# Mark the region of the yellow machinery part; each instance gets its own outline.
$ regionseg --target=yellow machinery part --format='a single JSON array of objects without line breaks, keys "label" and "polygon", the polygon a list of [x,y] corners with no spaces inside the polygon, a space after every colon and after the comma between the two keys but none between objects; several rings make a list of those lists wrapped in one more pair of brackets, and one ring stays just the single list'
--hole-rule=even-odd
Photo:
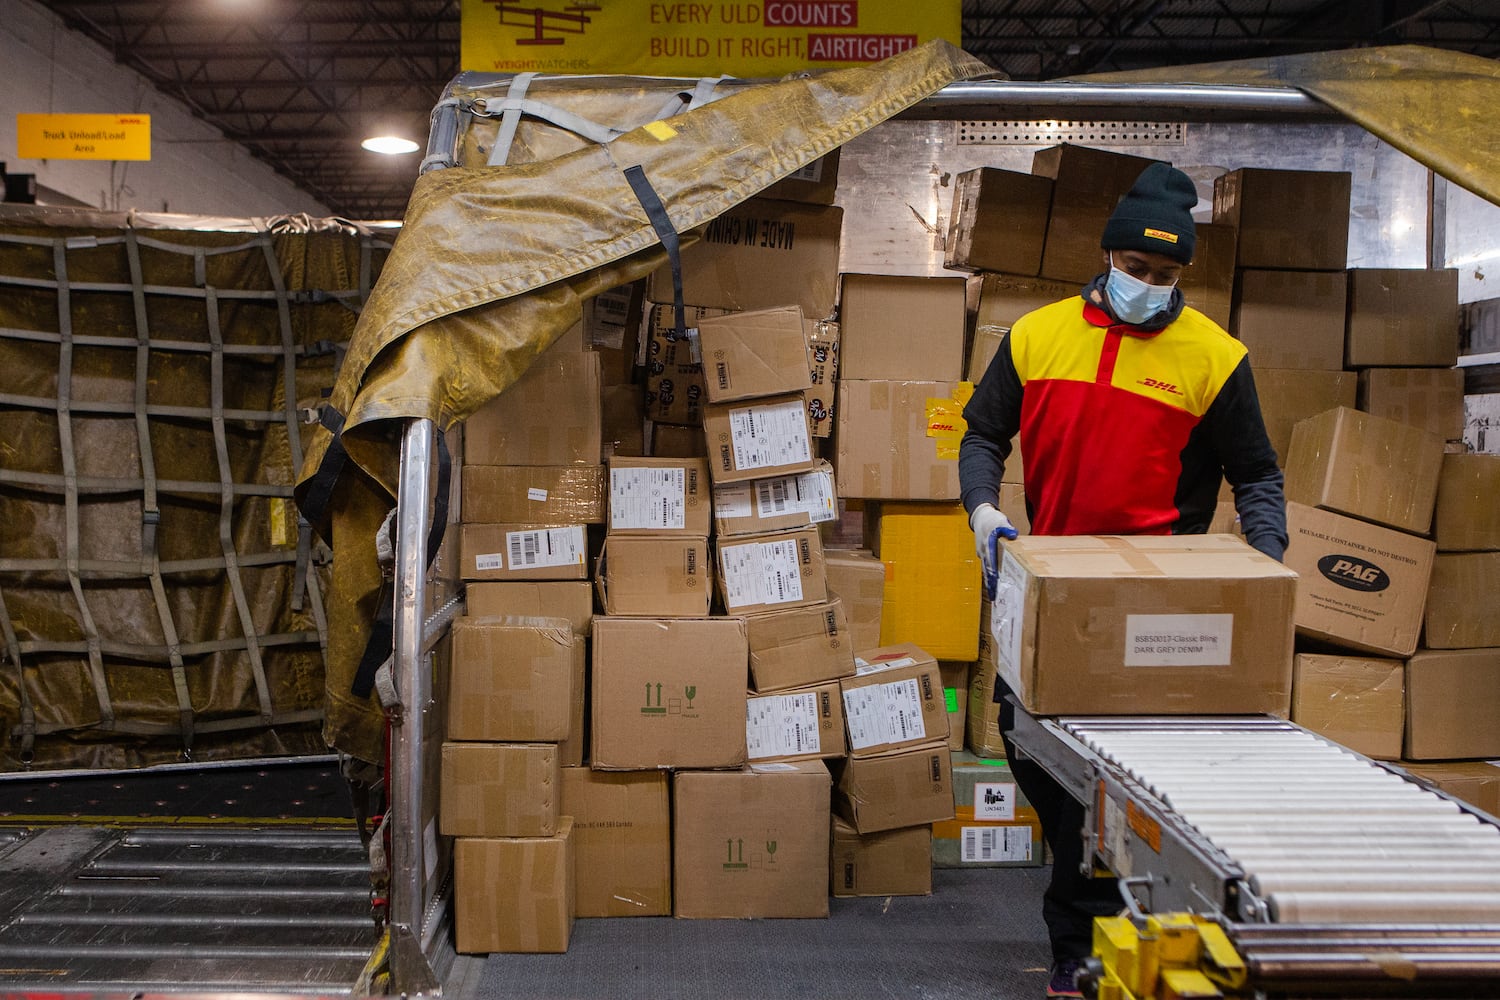
[{"label": "yellow machinery part", "polygon": [[1246,981],[1246,967],[1217,923],[1184,913],[1147,916],[1142,926],[1125,916],[1096,918],[1094,929],[1094,954],[1104,966],[1098,990],[1099,1000],[1215,1000],[1240,993]]}]

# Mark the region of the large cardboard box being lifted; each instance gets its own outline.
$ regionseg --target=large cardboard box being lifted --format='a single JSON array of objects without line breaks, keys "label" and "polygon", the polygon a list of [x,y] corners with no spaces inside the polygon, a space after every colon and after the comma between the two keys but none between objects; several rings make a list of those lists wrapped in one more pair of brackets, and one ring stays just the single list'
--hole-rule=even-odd
[{"label": "large cardboard box being lifted", "polygon": [[[808,318],[824,319],[832,316],[836,299],[840,240],[843,210],[834,206],[817,206],[754,197],[718,216],[703,228],[701,240],[681,250],[681,267],[684,301],[689,304],[734,310],[754,310],[796,304]],[[653,303],[670,303],[674,295],[670,269],[664,264],[649,277],[648,298]]]},{"label": "large cardboard box being lifted", "polygon": [[840,498],[939,500],[955,501],[960,497],[957,469],[958,446],[963,432],[962,410],[968,398],[967,383],[939,382],[858,381],[840,380],[837,425],[836,487]]},{"label": "large cardboard box being lifted", "polygon": [[1436,505],[1434,533],[1439,551],[1500,551],[1500,504],[1495,501],[1500,495],[1500,455],[1476,454],[1445,454],[1442,462]]},{"label": "large cardboard box being lifted", "polygon": [[1433,649],[1446,649],[1500,646],[1500,615],[1495,614],[1500,607],[1500,552],[1474,552],[1470,553],[1440,553],[1435,557],[1425,612],[1423,646]]},{"label": "large cardboard box being lifted", "polygon": [[[556,835],[537,838],[457,838],[454,850],[454,904],[455,950],[461,954],[490,953],[559,953],[567,951],[574,919],[576,885],[572,841],[572,818],[563,816]],[[517,872],[527,872],[527,877],[517,878]]]},{"label": "large cardboard box being lifted", "polygon": [[1287,504],[1289,542],[1284,563],[1298,574],[1295,622],[1299,633],[1355,650],[1400,657],[1410,656],[1417,646],[1435,547],[1426,539],[1293,502]]},{"label": "large cardboard box being lifted", "polygon": [[1459,368],[1370,368],[1358,372],[1358,408],[1363,411],[1419,427],[1445,440],[1462,439],[1465,425],[1464,400],[1464,374]]},{"label": "large cardboard box being lifted", "polygon": [[845,274],[842,278],[840,364],[840,379],[853,380],[920,379],[938,381],[961,379],[964,366],[965,311],[965,283],[963,278]]},{"label": "large cardboard box being lifted", "polygon": [[718,772],[680,771],[673,777],[675,914],[679,918],[740,918],[827,917],[828,909],[826,878],[829,861],[829,773],[821,761],[751,765],[743,770]]},{"label": "large cardboard box being lifted", "polygon": [[1298,654],[1295,664],[1291,720],[1340,744],[1375,759],[1396,760],[1401,756],[1404,719],[1404,663],[1398,659],[1363,657],[1328,654]]},{"label": "large cardboard box being lifted", "polygon": [[605,772],[585,767],[568,767],[561,770],[561,807],[564,815],[572,817],[577,880],[575,914],[580,917],[665,916],[671,913],[671,844],[667,773],[660,771]]},{"label": "large cardboard box being lifted", "polygon": [[1349,284],[1346,361],[1349,367],[1382,366],[1451,366],[1456,364],[1460,324],[1457,269],[1356,269],[1349,271]]},{"label": "large cardboard box being lifted", "polygon": [[829,593],[842,599],[849,624],[850,644],[854,650],[873,649],[879,645],[885,581],[885,565],[865,550],[825,549],[825,566]]},{"label": "large cardboard box being lifted", "polygon": [[611,535],[632,534],[652,535],[675,534],[707,537],[712,523],[707,462],[699,458],[637,458],[619,457],[609,463],[609,495],[608,530]]},{"label": "large cardboard box being lifted", "polygon": [[1347,266],[1352,176],[1348,173],[1242,168],[1216,178],[1213,193],[1213,222],[1232,225],[1238,230],[1237,265],[1242,268],[1266,268],[1340,271]]},{"label": "large cardboard box being lifted", "polygon": [[1257,363],[1254,368],[1254,379],[1268,438],[1276,452],[1278,464],[1284,464],[1288,456],[1294,427],[1300,421],[1336,407],[1354,408],[1357,397],[1357,374],[1352,372],[1295,369],[1261,368]]},{"label": "large cardboard box being lifted", "polygon": [[1228,330],[1246,345],[1253,368],[1266,368],[1340,371],[1343,367],[1343,352],[1346,281],[1342,272],[1266,270],[1242,270],[1239,274]]},{"label": "large cardboard box being lifted", "polygon": [[809,360],[802,313],[795,305],[707,318],[699,321],[698,336],[704,367],[706,392],[710,402],[724,402],[801,391],[811,388]]},{"label": "large cardboard box being lifted", "polygon": [[1405,758],[1427,760],[1500,757],[1500,716],[1493,708],[1500,703],[1500,648],[1419,652],[1408,661],[1406,679],[1407,706]]},{"label": "large cardboard box being lifted", "polygon": [[1288,714],[1291,691],[1295,573],[1230,535],[1154,537],[1030,536],[1005,544],[993,614],[1000,674],[1029,711],[1039,714]]},{"label": "large cardboard box being lifted", "polygon": [[574,635],[570,622],[560,618],[475,618],[460,615],[452,626],[452,649],[448,698],[448,739],[455,740],[558,742],[570,736],[576,660],[583,655],[585,640]]},{"label": "large cardboard box being lifted", "polygon": [[931,827],[922,825],[862,835],[842,817],[834,816],[832,820],[830,892],[836,898],[903,895],[930,895],[932,889]]},{"label": "large cardboard box being lifted", "polygon": [[1417,534],[1425,534],[1431,527],[1444,446],[1442,439],[1414,426],[1340,407],[1297,423],[1285,465],[1285,494],[1288,501],[1314,506]]},{"label": "large cardboard box being lifted", "polygon": [[603,617],[595,620],[593,643],[592,763],[595,768],[611,770],[738,767],[746,761],[745,741],[747,649],[743,622],[738,618],[634,619]]},{"label": "large cardboard box being lifted", "polygon": [[944,266],[950,269],[1001,272],[1019,275],[1039,274],[1053,184],[1050,178],[983,166],[955,176],[950,220],[945,246]]},{"label": "large cardboard box being lifted", "polygon": [[599,355],[591,351],[550,354],[537,359],[517,381],[464,422],[464,456],[466,463],[492,465],[539,465],[598,464],[601,452],[601,372]]}]

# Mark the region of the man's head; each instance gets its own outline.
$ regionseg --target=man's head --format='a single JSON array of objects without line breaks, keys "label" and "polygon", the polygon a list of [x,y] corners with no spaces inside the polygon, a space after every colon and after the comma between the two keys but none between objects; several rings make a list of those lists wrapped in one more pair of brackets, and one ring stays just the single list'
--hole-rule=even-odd
[{"label": "man's head", "polygon": [[1150,163],[1119,203],[1103,230],[1101,246],[1110,258],[1111,265],[1152,284],[1170,284],[1183,266],[1192,262],[1195,247],[1195,227],[1191,213],[1198,200],[1196,189],[1190,177],[1166,163]]}]

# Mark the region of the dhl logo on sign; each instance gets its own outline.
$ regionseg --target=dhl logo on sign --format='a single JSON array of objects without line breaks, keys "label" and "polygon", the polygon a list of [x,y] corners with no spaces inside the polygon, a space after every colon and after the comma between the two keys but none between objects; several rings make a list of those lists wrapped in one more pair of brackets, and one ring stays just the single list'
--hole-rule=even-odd
[{"label": "dhl logo on sign", "polygon": [[926,436],[935,440],[936,458],[957,461],[961,438],[968,428],[962,413],[973,392],[973,384],[969,382],[959,382],[952,397],[929,397],[925,403],[926,426]]},{"label": "dhl logo on sign", "polygon": [[770,77],[808,68],[827,68],[876,62],[938,37],[961,44],[960,0],[928,0],[922,4],[899,0],[764,0],[760,2],[649,2],[645,0],[460,0],[462,69],[481,72],[612,73],[649,75]]}]

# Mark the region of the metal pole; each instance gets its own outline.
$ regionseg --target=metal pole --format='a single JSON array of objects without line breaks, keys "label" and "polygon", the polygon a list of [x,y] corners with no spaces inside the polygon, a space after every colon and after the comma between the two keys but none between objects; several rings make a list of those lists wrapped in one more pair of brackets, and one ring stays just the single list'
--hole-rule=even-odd
[{"label": "metal pole", "polygon": [[978,81],[952,83],[900,115],[905,118],[963,117],[973,111],[987,108],[1024,109],[1053,116],[1071,113],[1086,118],[1088,113],[1138,116],[1146,108],[1154,119],[1164,110],[1186,119],[1210,118],[1221,119],[1251,118],[1343,120],[1341,115],[1313,97],[1291,87],[1172,84],[1114,84],[1051,82]]}]

